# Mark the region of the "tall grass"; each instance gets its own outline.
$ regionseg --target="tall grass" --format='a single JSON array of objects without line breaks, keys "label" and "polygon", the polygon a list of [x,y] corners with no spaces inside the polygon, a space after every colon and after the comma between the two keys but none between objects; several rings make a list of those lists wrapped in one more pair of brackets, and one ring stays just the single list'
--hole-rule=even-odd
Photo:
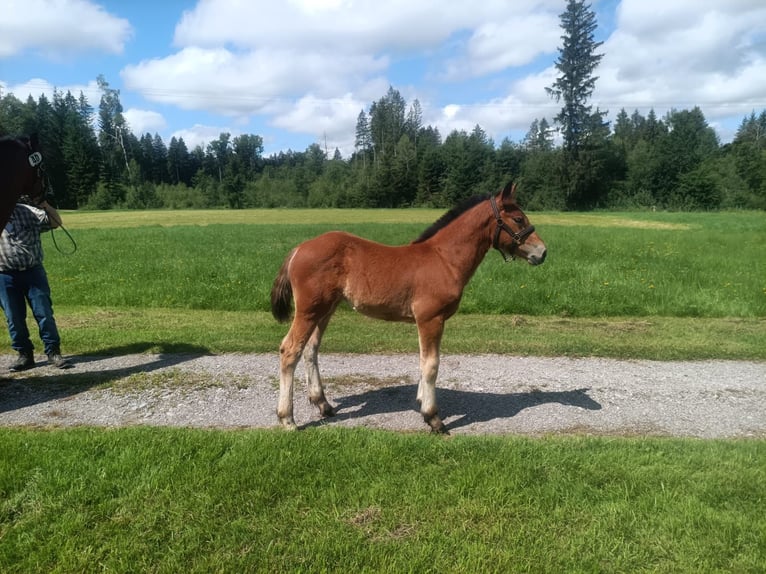
[{"label": "tall grass", "polygon": [[763,511],[766,445],[763,441],[711,441],[647,439],[457,437],[447,440],[429,436],[325,428],[291,434],[271,431],[217,431],[150,429],[44,431],[0,430],[0,570],[7,572],[669,572],[762,572],[766,564],[766,515]]}]

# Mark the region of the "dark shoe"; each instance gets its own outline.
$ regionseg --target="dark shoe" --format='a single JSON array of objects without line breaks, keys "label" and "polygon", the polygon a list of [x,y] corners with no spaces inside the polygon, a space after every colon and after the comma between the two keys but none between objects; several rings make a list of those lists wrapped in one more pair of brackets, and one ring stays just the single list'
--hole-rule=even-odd
[{"label": "dark shoe", "polygon": [[19,355],[16,360],[8,369],[12,372],[17,372],[22,371],[33,368],[35,365],[34,355],[31,351],[29,352],[19,352]]},{"label": "dark shoe", "polygon": [[71,362],[67,359],[63,357],[59,351],[55,351],[47,355],[49,364],[56,367],[60,369],[64,369],[68,368],[72,366]]}]

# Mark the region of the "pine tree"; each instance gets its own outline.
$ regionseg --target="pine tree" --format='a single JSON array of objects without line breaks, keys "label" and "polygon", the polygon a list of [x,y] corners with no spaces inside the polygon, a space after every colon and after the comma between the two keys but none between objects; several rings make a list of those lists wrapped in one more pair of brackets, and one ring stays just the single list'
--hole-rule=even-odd
[{"label": "pine tree", "polygon": [[[568,0],[566,11],[560,15],[561,27],[564,31],[563,44],[559,51],[556,67],[560,74],[551,87],[546,88],[547,93],[558,102],[563,100],[564,106],[554,120],[562,126],[564,149],[572,153],[575,157],[584,144],[589,134],[588,128],[592,123],[592,107],[587,103],[594,90],[597,77],[593,72],[604,55],[595,53],[603,42],[595,42],[593,34],[597,26],[595,14],[583,0]],[[606,112],[596,112],[603,116]]]},{"label": "pine tree", "polygon": [[557,101],[563,101],[563,108],[554,119],[561,127],[563,138],[563,149],[560,178],[560,187],[564,192],[567,207],[571,209],[590,209],[599,204],[608,190],[607,164],[609,160],[607,146],[609,133],[608,126],[603,119],[607,112],[593,111],[588,101],[594,90],[597,77],[593,74],[603,55],[595,53],[603,42],[595,42],[593,34],[597,26],[595,14],[583,0],[568,0],[566,11],[560,15],[563,44],[559,51],[556,67],[560,73],[553,85],[545,90]]}]

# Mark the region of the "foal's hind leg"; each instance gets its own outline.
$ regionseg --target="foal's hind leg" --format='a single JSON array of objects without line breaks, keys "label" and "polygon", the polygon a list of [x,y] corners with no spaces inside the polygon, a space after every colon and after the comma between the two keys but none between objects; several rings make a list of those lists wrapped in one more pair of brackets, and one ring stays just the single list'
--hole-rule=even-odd
[{"label": "foal's hind leg", "polygon": [[440,317],[430,321],[417,324],[419,336],[420,352],[420,378],[418,386],[417,399],[420,403],[420,410],[425,422],[429,424],[433,432],[448,434],[447,429],[438,414],[438,409],[436,401],[435,384],[439,369],[440,355],[440,343],[444,327],[444,320]]},{"label": "foal's hind leg", "polygon": [[295,369],[308,339],[316,327],[316,323],[303,318],[296,313],[290,329],[280,345],[280,388],[277,415],[280,423],[287,429],[292,430],[297,429],[293,414],[293,394]]},{"label": "foal's hind leg", "polygon": [[303,357],[306,370],[306,380],[308,388],[310,402],[318,407],[321,416],[327,417],[334,416],[335,413],[332,407],[326,399],[324,392],[318,365],[318,351],[323,334],[329,322],[334,308],[327,316],[320,321],[314,330],[305,347],[303,353]]}]

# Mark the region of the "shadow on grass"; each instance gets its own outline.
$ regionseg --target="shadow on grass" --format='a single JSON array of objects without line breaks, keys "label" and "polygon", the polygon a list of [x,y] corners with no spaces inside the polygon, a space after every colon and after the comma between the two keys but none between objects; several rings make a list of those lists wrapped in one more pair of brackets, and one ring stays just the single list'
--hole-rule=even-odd
[{"label": "shadow on grass", "polygon": [[[42,362],[38,362],[36,368],[16,374],[0,374],[0,413],[7,412],[50,401],[70,397],[98,386],[106,386],[111,383],[138,373],[148,373],[159,369],[171,367],[210,353],[207,348],[183,344],[167,344],[147,342],[138,342],[133,344],[96,350],[93,355],[68,357],[72,364],[72,368],[61,370],[55,369]],[[135,365],[96,371],[78,371],[77,366],[98,361],[104,358],[132,354],[144,354],[152,359]]]},{"label": "shadow on grass", "polygon": [[[446,425],[449,431],[476,423],[482,423],[501,418],[511,418],[525,409],[544,404],[553,403],[590,410],[600,410],[602,405],[587,395],[589,388],[583,388],[566,391],[542,391],[534,390],[529,392],[509,393],[476,392],[450,389],[437,389],[437,400],[442,418],[460,417]],[[373,389],[359,394],[340,397],[335,403],[337,413],[333,419],[325,419],[325,421],[352,419],[356,418],[414,410],[419,412],[419,406],[415,399],[418,385],[409,384]],[[324,423],[319,421],[305,425],[308,427]]]}]

